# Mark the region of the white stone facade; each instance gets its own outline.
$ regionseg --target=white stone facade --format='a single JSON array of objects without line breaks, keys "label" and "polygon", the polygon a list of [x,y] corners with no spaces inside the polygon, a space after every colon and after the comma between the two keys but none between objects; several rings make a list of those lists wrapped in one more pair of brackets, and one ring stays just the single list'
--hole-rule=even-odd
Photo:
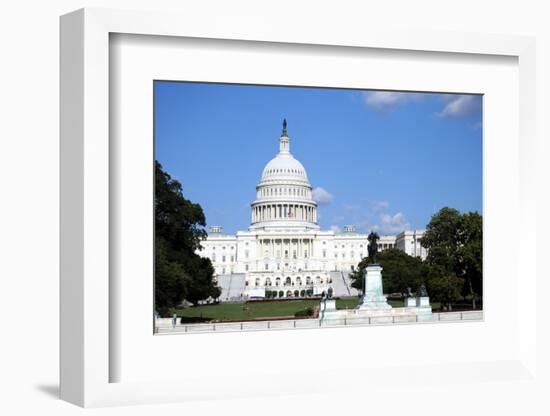
[{"label": "white stone facade", "polygon": [[[244,288],[231,292],[238,297],[263,297],[265,290],[283,292],[282,297],[294,297],[308,291],[318,294],[332,286],[336,296],[354,295],[358,292],[350,288],[348,275],[368,253],[367,234],[356,233],[353,226],[346,226],[343,233],[337,233],[331,230],[321,230],[318,224],[317,204],[312,197],[312,188],[303,165],[292,156],[285,122],[281,136],[279,153],[265,167],[260,181],[256,188],[256,198],[251,204],[251,225],[247,231],[240,231],[235,235],[226,235],[220,226],[212,227],[207,239],[202,243],[203,249],[199,251],[200,255],[210,258],[219,280],[229,275],[244,274]],[[382,235],[378,243],[380,251],[395,247],[412,255],[425,258],[426,252],[419,241],[424,231],[415,230],[404,232],[396,236]],[[228,283],[232,280],[225,278]]]}]

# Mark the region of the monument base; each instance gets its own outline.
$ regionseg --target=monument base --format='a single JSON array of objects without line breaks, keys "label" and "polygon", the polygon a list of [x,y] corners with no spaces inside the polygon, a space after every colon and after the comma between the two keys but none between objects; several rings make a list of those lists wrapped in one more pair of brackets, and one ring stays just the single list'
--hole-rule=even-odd
[{"label": "monument base", "polygon": [[365,279],[364,288],[365,286],[365,293],[359,306],[358,309],[373,310],[387,310],[393,308],[387,302],[387,298],[383,295],[382,274],[382,267],[376,264],[367,266],[364,279]]},{"label": "monument base", "polygon": [[408,297],[404,299],[404,306],[407,307],[416,307],[417,305],[416,298],[412,297]]},{"label": "monument base", "polygon": [[325,319],[330,317],[334,317],[334,316],[336,312],[336,300],[334,299],[323,299],[322,301],[321,299],[319,314],[319,319]]}]

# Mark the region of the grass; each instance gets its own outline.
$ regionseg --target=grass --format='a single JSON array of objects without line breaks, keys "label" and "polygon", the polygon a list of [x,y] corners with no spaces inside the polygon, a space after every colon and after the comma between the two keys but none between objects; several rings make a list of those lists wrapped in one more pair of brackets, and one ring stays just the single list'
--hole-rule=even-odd
[{"label": "grass", "polygon": [[[224,303],[213,305],[206,305],[176,310],[178,317],[183,317],[185,321],[192,322],[207,322],[212,320],[221,321],[236,321],[267,318],[275,318],[294,317],[295,313],[306,310],[309,307],[314,308],[319,306],[319,300],[292,300],[261,302],[250,302],[243,304],[236,304]],[[355,298],[344,298],[335,300],[337,309],[352,309],[356,307],[359,299]],[[388,301],[394,307],[403,307],[403,301]]]}]

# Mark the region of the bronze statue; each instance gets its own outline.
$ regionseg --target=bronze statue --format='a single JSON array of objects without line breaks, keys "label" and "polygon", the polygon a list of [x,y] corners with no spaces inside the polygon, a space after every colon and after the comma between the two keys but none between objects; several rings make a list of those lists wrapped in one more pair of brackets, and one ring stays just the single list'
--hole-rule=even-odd
[{"label": "bronze statue", "polygon": [[379,236],[376,232],[372,231],[371,232],[367,238],[369,242],[368,249],[368,255],[371,261],[371,264],[376,264],[376,259],[378,251],[378,246],[377,241],[378,241],[380,237]]},{"label": "bronze statue", "polygon": [[419,297],[428,297],[428,295],[426,287],[424,284],[422,284],[419,289],[418,294]]}]

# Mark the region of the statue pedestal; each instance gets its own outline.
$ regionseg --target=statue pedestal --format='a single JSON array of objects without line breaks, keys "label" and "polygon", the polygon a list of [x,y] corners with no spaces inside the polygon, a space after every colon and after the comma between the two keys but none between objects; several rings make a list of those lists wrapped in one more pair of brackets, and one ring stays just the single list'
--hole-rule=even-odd
[{"label": "statue pedestal", "polygon": [[323,299],[320,303],[319,318],[322,320],[328,318],[332,318],[334,314],[336,311],[336,300],[334,299]]},{"label": "statue pedestal", "polygon": [[406,297],[404,301],[404,307],[416,307],[417,305],[417,299],[413,297]]},{"label": "statue pedestal", "polygon": [[359,305],[358,309],[377,310],[385,310],[393,308],[387,302],[387,298],[383,295],[382,274],[382,267],[378,265],[369,265],[366,269],[364,278],[365,280],[365,289],[361,304]]},{"label": "statue pedestal", "polygon": [[329,312],[336,311],[336,300],[334,299],[324,299],[326,300],[322,300],[320,306],[320,312]]},{"label": "statue pedestal", "polygon": [[431,310],[431,306],[429,301],[429,297],[425,296],[427,297],[417,297],[416,300],[416,304],[415,306],[419,308],[430,308]]}]

